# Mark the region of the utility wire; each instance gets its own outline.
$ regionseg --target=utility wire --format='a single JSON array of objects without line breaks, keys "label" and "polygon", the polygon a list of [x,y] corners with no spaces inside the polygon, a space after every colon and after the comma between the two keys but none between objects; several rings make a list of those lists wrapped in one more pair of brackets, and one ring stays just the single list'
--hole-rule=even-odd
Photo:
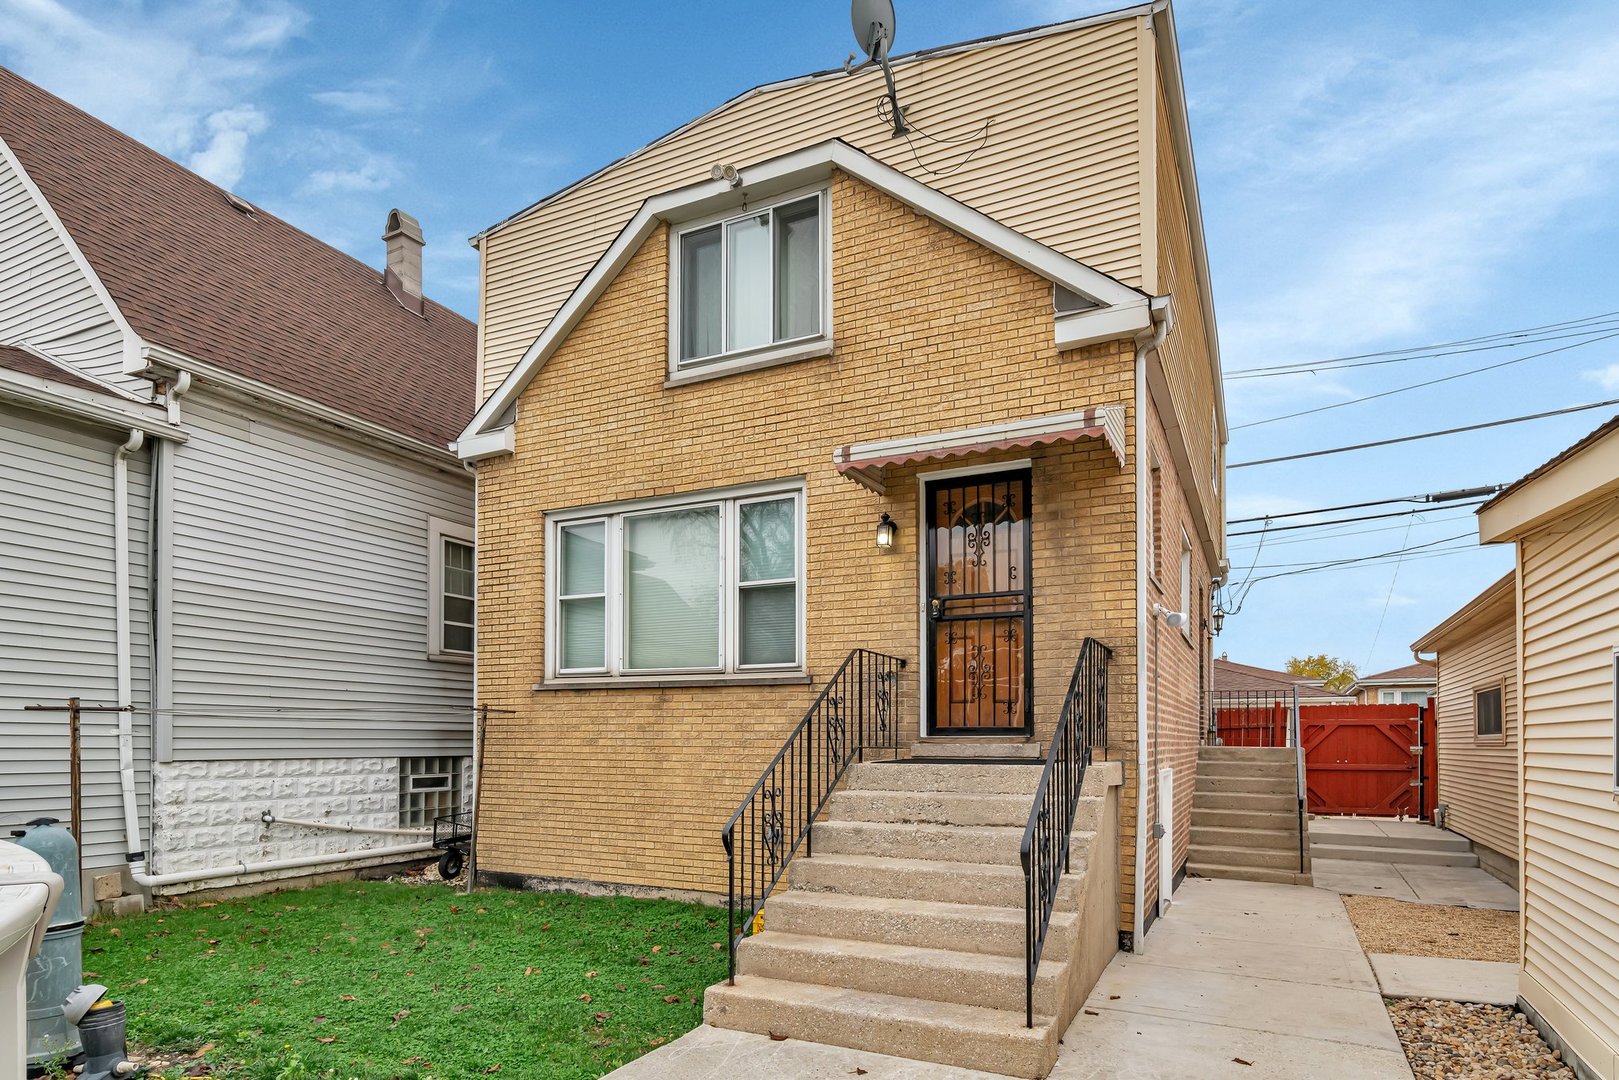
[{"label": "utility wire", "polygon": [[[1285,567],[1301,567],[1306,570],[1351,565],[1375,560],[1400,557],[1412,552],[1422,551],[1459,540],[1474,538],[1476,534],[1469,532],[1375,554],[1313,563],[1269,564],[1258,569],[1275,569]],[[1283,574],[1264,575],[1249,580],[1255,582],[1298,573],[1302,570],[1291,570]],[[1476,544],[1468,547],[1468,551],[1474,548]]]},{"label": "utility wire", "polygon": [[1505,485],[1481,485],[1470,488],[1397,497],[1312,509],[1279,513],[1241,519],[1231,519],[1226,522],[1227,526],[1261,522],[1403,502],[1444,503],[1492,494],[1504,489]]},{"label": "utility wire", "polygon": [[1402,542],[1402,548],[1399,558],[1395,560],[1393,573],[1391,577],[1390,584],[1380,616],[1364,666],[1369,668],[1386,621],[1386,617],[1394,594],[1401,568],[1404,564],[1411,529],[1415,523],[1415,519],[1407,521],[1405,538]]},{"label": "utility wire", "polygon": [[1619,326],[1619,322],[1610,320],[1577,329],[1569,328],[1569,333],[1522,336],[1512,340],[1470,345],[1430,352],[1409,352],[1377,359],[1344,359],[1332,361],[1308,362],[1243,369],[1224,374],[1223,378],[1229,381],[1308,374],[1331,373],[1358,368],[1410,362],[1505,349],[1519,348],[1548,341],[1558,341],[1592,337]]},{"label": "utility wire", "polygon": [[1439,437],[1580,412],[1619,404],[1619,398],[1615,398],[1554,410],[1411,435],[1302,453],[1228,464],[1227,470],[1306,459]]},{"label": "utility wire", "polygon": [[[1258,530],[1247,530],[1227,534],[1228,538],[1256,535],[1265,531],[1276,532],[1292,531],[1344,524],[1352,524],[1365,521],[1403,517],[1431,512],[1428,508],[1418,508],[1316,522],[1272,527],[1268,525]],[[1453,504],[1458,507],[1475,507],[1483,505],[1485,499],[1472,502]]]},{"label": "utility wire", "polygon": [[1254,581],[1269,580],[1274,577],[1333,570],[1367,568],[1402,558],[1408,563],[1460,554],[1474,554],[1484,549],[1476,543],[1456,543],[1448,547],[1438,547],[1413,554],[1391,554],[1370,556],[1348,563],[1325,562],[1273,564],[1259,568],[1263,570],[1278,567],[1298,566],[1302,569],[1279,575],[1263,575]]},{"label": "utility wire", "polygon": [[1517,364],[1533,359],[1560,353],[1619,336],[1619,329],[1597,337],[1444,376],[1368,395],[1233,426],[1230,430],[1240,430],[1300,417],[1307,416],[1384,398],[1416,389],[1428,387]]},{"label": "utility wire", "polygon": [[[1270,542],[1269,546],[1273,547],[1322,542],[1342,538],[1396,531],[1406,528],[1403,522],[1371,528],[1296,537]],[[1472,513],[1466,512],[1458,514],[1440,514],[1418,522],[1418,528],[1457,521],[1473,517]],[[1256,544],[1228,546],[1227,552],[1238,552],[1255,550]]]},{"label": "utility wire", "polygon": [[1427,353],[1438,350],[1527,335],[1538,335],[1548,331],[1570,328],[1603,320],[1619,317],[1619,311],[1612,311],[1577,319],[1558,322],[1422,346],[1399,348],[1323,359],[1319,361],[1239,369],[1226,374],[1234,376],[1291,368],[1312,368],[1365,359],[1406,354]]}]

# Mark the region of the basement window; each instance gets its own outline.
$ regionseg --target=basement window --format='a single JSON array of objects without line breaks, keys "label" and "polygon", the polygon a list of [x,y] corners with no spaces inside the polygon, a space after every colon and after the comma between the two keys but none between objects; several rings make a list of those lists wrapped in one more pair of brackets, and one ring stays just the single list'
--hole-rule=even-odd
[{"label": "basement window", "polygon": [[400,828],[424,828],[432,826],[435,817],[453,813],[461,809],[463,757],[438,756],[405,758],[400,759],[400,781],[398,803]]}]

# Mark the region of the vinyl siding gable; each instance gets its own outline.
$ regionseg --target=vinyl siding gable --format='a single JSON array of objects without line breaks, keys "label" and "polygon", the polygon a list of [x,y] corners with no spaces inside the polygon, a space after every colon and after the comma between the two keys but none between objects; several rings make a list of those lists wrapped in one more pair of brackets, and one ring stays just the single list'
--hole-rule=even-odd
[{"label": "vinyl siding gable", "polygon": [[0,142],[0,343],[26,344],[86,372],[130,389],[146,387],[145,382],[121,372],[127,332],[113,308],[60,234],[37,193],[17,165],[9,150]]}]

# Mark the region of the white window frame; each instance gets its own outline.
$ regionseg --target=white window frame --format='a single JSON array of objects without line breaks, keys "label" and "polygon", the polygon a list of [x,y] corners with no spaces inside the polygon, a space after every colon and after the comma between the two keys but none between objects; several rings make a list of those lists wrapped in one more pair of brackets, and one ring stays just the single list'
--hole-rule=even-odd
[{"label": "white window frame", "polygon": [[[708,377],[718,374],[827,355],[831,350],[832,321],[831,246],[831,201],[827,184],[822,183],[774,197],[759,206],[735,207],[724,212],[685,222],[670,230],[668,261],[668,370],[671,383]],[[755,216],[761,213],[811,198],[817,198],[820,227],[820,329],[813,334],[741,350],[730,350],[704,357],[681,359],[682,241],[687,234]],[[722,228],[721,239],[721,334],[726,326],[726,271],[729,257]],[[774,231],[772,227],[771,300],[774,305]]]},{"label": "white window frame", "polygon": [[[476,589],[478,560],[473,526],[430,516],[428,523],[428,581],[427,655],[430,660],[460,663],[473,663],[477,642],[477,610]],[[443,648],[444,590],[443,586],[444,564],[444,543],[448,539],[473,548],[474,572],[474,651],[465,653]]]},{"label": "white window frame", "polygon": [[[546,527],[545,670],[547,681],[608,680],[617,683],[770,679],[803,675],[806,671],[805,594],[807,531],[805,489],[801,479],[549,512]],[[705,668],[653,669],[628,667],[624,627],[624,522],[635,517],[710,506],[719,507],[722,528],[719,664]],[[795,583],[795,659],[789,663],[744,665],[740,661],[740,506],[789,498],[794,502],[796,532],[794,578],[749,582],[749,586]],[[560,667],[561,532],[564,528],[596,522],[605,523],[605,638],[603,667],[566,669]]]},{"label": "white window frame", "polygon": [[1161,533],[1162,529],[1162,466],[1155,451],[1149,457],[1148,491],[1146,500],[1148,533],[1147,538],[1148,564],[1148,579],[1162,592],[1162,563],[1163,546]]}]

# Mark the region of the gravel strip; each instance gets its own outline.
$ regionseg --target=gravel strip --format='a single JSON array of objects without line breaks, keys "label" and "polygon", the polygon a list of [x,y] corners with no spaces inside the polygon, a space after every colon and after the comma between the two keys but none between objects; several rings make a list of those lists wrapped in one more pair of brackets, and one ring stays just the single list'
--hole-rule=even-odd
[{"label": "gravel strip", "polygon": [[1343,901],[1364,950],[1369,953],[1393,953],[1402,955],[1488,961],[1517,962],[1519,920],[1517,912],[1413,903],[1381,897],[1343,896]]},{"label": "gravel strip", "polygon": [[1510,1008],[1419,999],[1386,1000],[1386,1005],[1416,1080],[1514,1080],[1521,1077],[1542,1080],[1575,1080],[1575,1075],[1546,1044],[1525,1017]]}]

